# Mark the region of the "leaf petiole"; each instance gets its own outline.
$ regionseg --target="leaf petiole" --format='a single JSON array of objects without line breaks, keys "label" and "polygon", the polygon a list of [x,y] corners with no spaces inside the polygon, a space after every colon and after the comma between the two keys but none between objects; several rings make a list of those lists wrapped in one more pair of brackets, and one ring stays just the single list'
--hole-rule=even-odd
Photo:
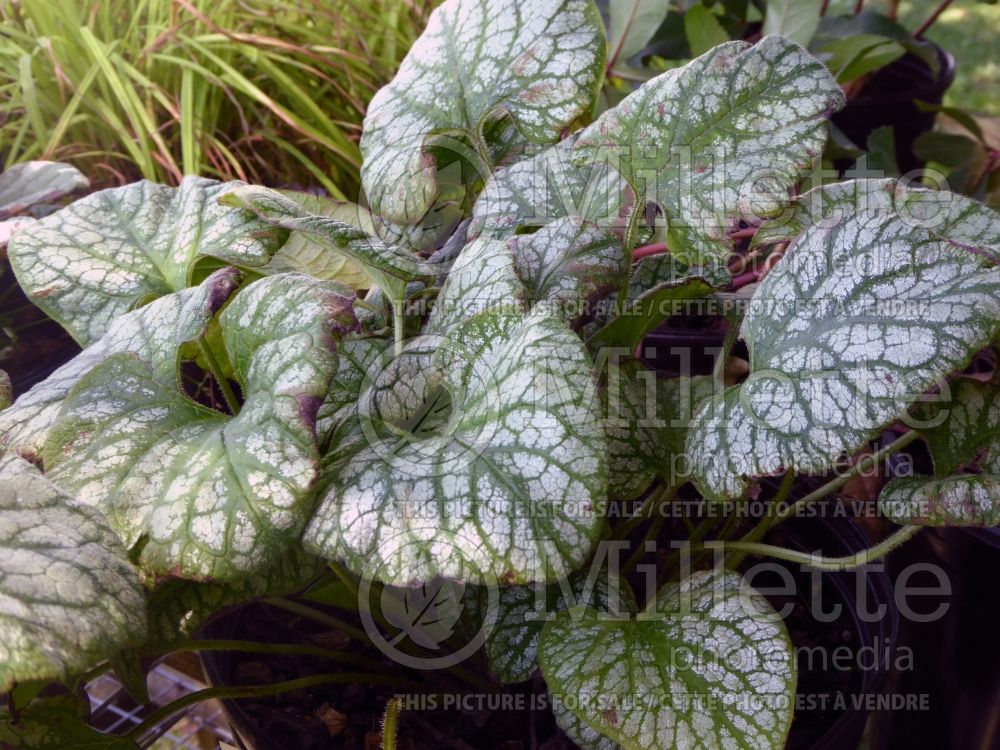
[{"label": "leaf petiole", "polygon": [[203,338],[198,341],[199,348],[213,377],[221,392],[232,415],[235,416],[239,414],[240,408],[240,403],[232,389],[228,379],[225,377],[223,368]]}]

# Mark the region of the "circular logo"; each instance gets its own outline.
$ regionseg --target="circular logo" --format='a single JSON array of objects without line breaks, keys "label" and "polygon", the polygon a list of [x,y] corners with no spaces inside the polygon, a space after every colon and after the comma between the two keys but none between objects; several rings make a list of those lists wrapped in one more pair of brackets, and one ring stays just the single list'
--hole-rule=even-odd
[{"label": "circular logo", "polygon": [[465,661],[483,646],[496,619],[499,605],[499,588],[492,570],[483,571],[469,559],[467,541],[464,546],[457,536],[438,530],[431,541],[415,541],[411,535],[404,542],[398,538],[384,541],[384,545],[393,547],[401,554],[406,554],[398,545],[412,545],[416,559],[426,558],[426,546],[433,546],[435,555],[453,555],[464,562],[467,574],[460,580],[437,577],[409,586],[391,586],[380,582],[381,563],[376,562],[363,572],[358,592],[358,609],[364,629],[372,644],[396,663],[421,671],[445,669]]}]

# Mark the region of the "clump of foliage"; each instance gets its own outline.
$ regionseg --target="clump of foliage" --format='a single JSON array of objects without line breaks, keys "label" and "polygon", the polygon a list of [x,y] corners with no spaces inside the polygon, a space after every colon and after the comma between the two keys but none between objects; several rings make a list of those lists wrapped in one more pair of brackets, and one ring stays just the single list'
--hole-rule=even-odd
[{"label": "clump of foliage", "polygon": [[[971,199],[886,180],[847,181],[794,194],[824,148],[827,118],[844,96],[823,64],[783,36],[720,44],[686,65],[658,76],[588,123],[608,63],[601,19],[591,0],[520,3],[449,0],[435,12],[394,78],[370,103],[361,144],[371,215],[341,203],[317,214],[293,194],[188,176],[175,188],[144,182],[95,193],[15,234],[9,254],[21,287],[85,349],[0,413],[0,545],[6,574],[0,586],[0,685],[21,715],[0,719],[0,739],[49,748],[94,734],[66,719],[68,699],[34,699],[17,691],[45,680],[73,680],[105,659],[126,673],[138,655],[168,651],[229,603],[299,590],[327,566],[352,591],[369,581],[393,591],[460,586],[464,623],[486,634],[489,679],[517,683],[541,668],[560,725],[582,748],[783,747],[792,717],[796,676],[789,633],[768,602],[735,570],[748,553],[840,570],[882,556],[929,524],[995,524],[1000,513],[997,385],[957,375],[1000,334],[1000,217]],[[879,501],[901,528],[858,556],[830,559],[764,544],[764,535],[789,514],[772,514],[744,533],[723,513],[688,520],[698,562],[688,575],[671,558],[649,565],[646,590],[632,591],[635,555],[621,568],[602,557],[602,540],[644,545],[662,531],[662,512],[689,483],[717,509],[744,502],[770,477],[783,478],[775,503],[786,500],[796,477],[829,471],[908,417],[916,426],[875,455],[880,459],[923,437],[934,459],[935,475],[894,479]],[[636,355],[642,339],[681,303],[730,304],[731,332],[715,375],[657,378]],[[362,300],[348,286],[309,273],[322,253],[346,256],[369,276],[371,291]],[[749,252],[773,258],[759,284],[738,290],[727,263],[750,228]],[[728,383],[723,366],[738,335],[749,349],[749,374]],[[842,476],[795,502],[793,511],[840,489]],[[385,681],[385,674],[319,675],[314,681]],[[166,710],[106,747],[130,747]],[[686,650],[712,657],[687,669],[673,656]],[[643,497],[640,514],[622,520],[615,508]],[[709,537],[726,543],[720,564],[709,563]],[[541,620],[530,616],[539,597],[556,614]],[[206,375],[194,390],[180,376],[194,368]],[[689,458],[689,472],[672,471],[678,456]],[[677,705],[677,694],[705,699]]]},{"label": "clump of foliage", "polygon": [[203,174],[223,180],[241,179],[271,185],[322,185],[332,196],[355,196],[361,158],[357,143],[367,100],[388,80],[425,21],[430,4],[388,0],[328,3],[317,0],[238,0],[149,0],[109,3],[98,0],[3,0],[0,5],[0,152],[7,166],[30,159],[71,160],[101,186],[124,184],[140,178],[176,185],[184,174]]}]

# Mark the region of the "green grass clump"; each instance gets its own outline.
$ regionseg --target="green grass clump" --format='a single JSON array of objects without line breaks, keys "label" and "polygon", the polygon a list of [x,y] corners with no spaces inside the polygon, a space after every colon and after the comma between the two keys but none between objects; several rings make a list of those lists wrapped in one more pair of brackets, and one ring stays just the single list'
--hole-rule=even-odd
[{"label": "green grass clump", "polygon": [[356,198],[361,157],[357,145],[367,101],[392,75],[409,46],[423,28],[432,2],[421,0],[150,0],[0,0],[0,159],[5,167],[31,158],[70,161],[86,172],[99,187],[145,178],[172,184],[188,173],[274,185],[322,186],[335,198]]}]

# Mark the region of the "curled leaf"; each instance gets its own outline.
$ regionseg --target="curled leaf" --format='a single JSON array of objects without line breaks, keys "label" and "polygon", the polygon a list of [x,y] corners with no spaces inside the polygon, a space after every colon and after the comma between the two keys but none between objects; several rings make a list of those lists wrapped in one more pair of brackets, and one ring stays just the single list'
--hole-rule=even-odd
[{"label": "curled leaf", "polygon": [[[375,214],[403,224],[415,224],[428,212],[438,195],[436,145],[447,139],[448,162],[460,157],[475,164],[484,153],[494,163],[519,144],[554,142],[559,133],[590,107],[600,82],[606,50],[602,20],[591,0],[538,0],[529,4],[507,0],[449,0],[433,11],[426,29],[403,60],[397,76],[370,101],[360,145],[363,153],[362,182]],[[517,130],[503,127],[499,121],[509,116]]]},{"label": "curled leaf", "polygon": [[150,300],[189,287],[194,261],[207,255],[233,266],[262,267],[287,239],[287,233],[275,230],[249,214],[218,205],[218,198],[239,183],[221,183],[197,177],[187,177],[175,188],[143,181],[122,187],[96,192],[18,231],[10,242],[9,256],[18,281],[32,302],[64,326],[83,347],[101,338],[117,317]]},{"label": "curled leaf", "polygon": [[150,364],[129,353],[110,357],[80,381],[66,399],[45,447],[44,458],[51,477],[86,501],[102,508],[147,573],[227,582],[271,564],[296,539],[306,519],[319,462],[314,420],[336,366],[334,350],[337,336],[356,327],[349,293],[344,287],[292,273],[268,277],[245,288],[222,313],[220,321],[225,346],[245,399],[239,413],[230,417],[191,400],[181,391],[176,375],[167,380],[158,379]]},{"label": "curled leaf", "polygon": [[161,298],[140,309],[115,319],[104,336],[17,399],[12,407],[0,414],[0,448],[16,452],[31,460],[39,460],[49,432],[57,417],[64,398],[82,377],[99,364],[115,354],[131,352],[149,364],[155,379],[165,382],[175,378],[178,364],[177,349],[184,343],[194,341],[205,334],[215,313],[227,301],[242,279],[242,274],[234,268],[226,268],[214,273],[200,285]]}]

